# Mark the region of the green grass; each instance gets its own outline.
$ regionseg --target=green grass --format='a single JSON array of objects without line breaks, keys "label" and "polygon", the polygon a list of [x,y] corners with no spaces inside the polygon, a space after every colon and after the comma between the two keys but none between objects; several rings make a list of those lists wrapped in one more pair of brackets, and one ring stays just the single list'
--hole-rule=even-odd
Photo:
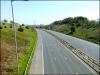
[{"label": "green grass", "polygon": [[[38,33],[34,32],[34,35],[32,40],[29,45],[28,49],[22,53],[20,53],[19,58],[19,74],[24,74],[25,69],[28,62],[30,56],[33,50],[33,54],[34,54],[36,43],[37,38],[36,40],[37,36],[37,34]],[[29,66],[30,66],[30,65],[29,64]],[[29,69],[29,68],[28,67],[28,69]]]},{"label": "green grass", "polygon": [[[32,58],[35,52],[36,51],[33,51],[30,57],[30,61],[29,59],[28,64],[26,71],[26,74],[29,75],[30,67],[32,62]],[[35,42],[34,49],[35,50],[37,42]],[[30,48],[32,45],[31,43],[31,45]],[[37,41],[37,38],[36,39]]]},{"label": "green grass", "polygon": [[71,32],[70,28],[71,27],[66,25],[62,24],[64,25],[51,25],[51,30],[52,30],[66,34],[72,36],[85,40],[87,40],[87,41],[95,43],[100,45],[100,37],[99,39],[100,35],[99,32],[100,28],[99,30],[100,26],[100,25],[95,27],[92,27],[88,29],[86,27],[82,28],[82,26],[78,27],[75,27],[75,32],[72,33],[74,34],[68,34]]},{"label": "green grass", "polygon": [[[1,40],[1,59],[2,57],[1,62],[0,66],[1,64],[1,70],[3,75],[8,74],[16,74],[16,63],[17,65],[16,60],[16,51],[14,45],[14,35],[13,28],[10,28],[10,23],[5,23],[5,25],[3,25],[1,24],[2,28],[3,26],[3,29],[0,29],[1,35],[0,42]],[[37,39],[37,35],[36,31],[31,29],[32,28],[26,29],[25,26],[23,26],[24,30],[25,31],[21,32],[17,31],[17,29],[18,29],[20,25],[18,24],[17,23],[16,27],[17,41],[18,46],[19,60],[19,73],[22,74],[23,74],[26,67],[27,62],[32,51],[33,50],[35,50],[32,48],[35,48],[35,44]],[[5,26],[8,28],[4,28]]]}]

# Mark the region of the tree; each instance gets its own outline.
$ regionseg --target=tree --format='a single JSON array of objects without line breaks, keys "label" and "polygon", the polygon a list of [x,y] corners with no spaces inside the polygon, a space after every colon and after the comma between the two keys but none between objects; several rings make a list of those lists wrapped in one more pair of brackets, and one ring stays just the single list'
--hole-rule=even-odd
[{"label": "tree", "polygon": [[2,29],[2,26],[0,26],[0,29]]},{"label": "tree", "polygon": [[86,17],[78,16],[76,17],[74,17],[74,22],[78,28],[80,26],[83,28],[85,28],[87,25],[89,21]]},{"label": "tree", "polygon": [[73,18],[71,17],[67,17],[69,18],[66,18],[62,20],[62,24],[72,24],[73,22]]},{"label": "tree", "polygon": [[12,28],[12,24],[10,24],[10,28]]},{"label": "tree", "polygon": [[4,25],[5,25],[5,23],[1,23]]},{"label": "tree", "polygon": [[18,29],[18,31],[23,32],[24,30],[24,29],[21,25]]},{"label": "tree", "polygon": [[10,21],[10,23],[13,23],[13,21]]},{"label": "tree", "polygon": [[29,29],[29,27],[27,26],[24,28]]},{"label": "tree", "polygon": [[7,28],[5,25],[4,28]]},{"label": "tree", "polygon": [[5,20],[4,18],[4,22],[7,22],[6,18]]},{"label": "tree", "polygon": [[71,33],[72,35],[75,31],[75,27],[72,26],[70,29],[71,31]]},{"label": "tree", "polygon": [[96,25],[96,21],[92,20],[90,21],[89,22],[89,23],[87,27],[90,28],[94,28]]},{"label": "tree", "polygon": [[21,25],[24,26],[24,24]]}]

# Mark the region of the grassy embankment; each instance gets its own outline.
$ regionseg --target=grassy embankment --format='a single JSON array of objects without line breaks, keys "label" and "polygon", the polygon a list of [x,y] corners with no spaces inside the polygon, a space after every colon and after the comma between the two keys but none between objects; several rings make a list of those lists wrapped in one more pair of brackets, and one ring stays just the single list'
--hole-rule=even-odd
[{"label": "grassy embankment", "polygon": [[81,39],[86,40],[90,42],[97,43],[95,44],[100,44],[100,37],[99,39],[100,33],[99,35],[100,27],[98,26],[89,28],[89,29],[84,28],[80,27],[75,27],[75,32],[74,30],[73,34],[68,34],[71,32],[70,27],[69,27],[65,25],[52,25],[52,29],[50,30],[52,30],[63,33],[67,35],[73,36]]},{"label": "grassy embankment", "polygon": [[[1,43],[0,42],[1,46],[1,52],[0,50],[1,54],[1,62],[0,62],[2,74],[4,75],[5,74],[16,74],[16,63],[17,65],[16,60],[16,52],[14,42],[14,33],[12,27],[10,29],[11,24],[10,26],[11,23],[5,23],[4,26],[1,22],[2,29],[0,29],[1,35],[0,39]],[[21,26],[25,29],[24,30],[23,32],[17,31],[17,42],[18,46],[19,62],[19,74],[23,74],[25,70],[26,66],[27,63],[30,55],[33,50],[33,54],[35,50],[35,48],[34,50],[36,44],[37,38],[37,33],[34,29],[28,28],[30,29],[26,29],[25,26]],[[17,24],[16,25],[17,30],[21,25]],[[30,64],[29,65],[30,67]],[[29,68],[28,69],[29,71]]]},{"label": "grassy embankment", "polygon": [[98,22],[95,20],[89,20],[88,18],[81,16],[77,16],[75,17],[69,17],[62,20],[55,21],[49,25],[45,26],[43,26],[47,29],[53,30],[59,32],[63,33],[67,35],[73,36],[78,38],[86,40],[97,44],[100,44],[100,32],[99,34],[100,30],[100,24],[99,20]]}]

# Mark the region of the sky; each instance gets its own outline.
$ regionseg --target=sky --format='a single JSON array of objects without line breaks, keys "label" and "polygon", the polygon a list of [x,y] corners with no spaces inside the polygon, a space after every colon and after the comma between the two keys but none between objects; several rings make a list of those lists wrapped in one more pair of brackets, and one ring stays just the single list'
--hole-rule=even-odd
[{"label": "sky", "polygon": [[[33,24],[49,24],[57,20],[61,20],[65,18],[70,17],[82,16],[86,17],[90,20],[97,20],[99,17],[99,1],[14,1],[13,4],[14,12],[15,22],[20,23],[32,25]],[[9,21],[13,20],[12,19],[11,14],[11,2],[6,0],[7,1],[1,1],[1,18],[2,20],[7,19]]]}]

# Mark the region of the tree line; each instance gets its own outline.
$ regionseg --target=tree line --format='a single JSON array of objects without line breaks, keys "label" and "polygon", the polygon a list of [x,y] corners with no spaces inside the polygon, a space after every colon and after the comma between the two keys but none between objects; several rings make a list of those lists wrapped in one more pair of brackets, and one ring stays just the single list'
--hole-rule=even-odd
[{"label": "tree line", "polygon": [[95,43],[99,43],[100,45],[99,41],[100,42],[99,36],[100,37],[99,31],[100,25],[100,19],[96,20],[98,21],[94,20],[90,20],[86,17],[80,16],[76,16],[78,17],[72,17],[64,18],[63,20],[59,20],[55,21],[50,24],[43,27],[43,28],[52,30],[64,33],[65,34],[77,37],[82,39],[91,41]]}]

